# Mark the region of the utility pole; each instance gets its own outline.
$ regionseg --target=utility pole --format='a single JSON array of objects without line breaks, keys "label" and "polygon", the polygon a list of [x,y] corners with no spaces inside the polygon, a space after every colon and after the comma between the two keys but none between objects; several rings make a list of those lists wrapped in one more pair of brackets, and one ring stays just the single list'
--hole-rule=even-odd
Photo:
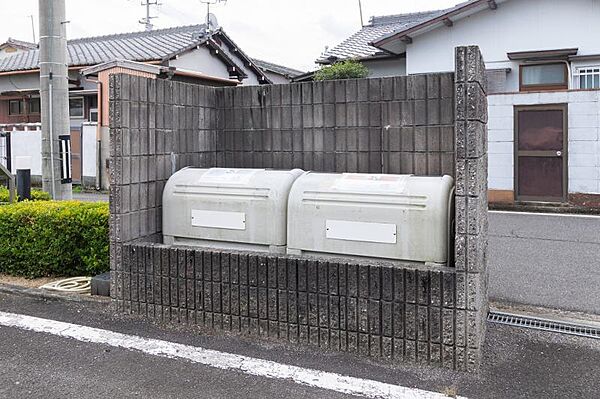
[{"label": "utility pole", "polygon": [[34,16],[32,15],[30,15],[32,31],[33,41],[33,43],[37,43],[36,38],[35,29],[34,20]]},{"label": "utility pole", "polygon": [[157,1],[159,0],[145,0],[141,2],[141,6],[145,6],[146,12],[146,17],[141,19],[139,22],[140,24],[145,25],[145,31],[149,31],[153,30],[154,26],[151,22],[152,19],[159,18],[156,16],[151,16],[151,7],[153,6],[157,6],[162,5]]},{"label": "utility pole", "polygon": [[[42,181],[44,191],[49,192],[55,200],[66,200],[72,198],[72,187],[70,183],[62,184],[63,166],[60,148],[61,148],[59,137],[70,135],[68,79],[65,6],[65,0],[39,0],[40,60],[40,84],[42,135]],[[68,171],[66,178],[70,176],[70,171]],[[66,152],[62,152],[65,156],[69,156]],[[66,163],[70,168],[70,162]]]},{"label": "utility pole", "polygon": [[364,27],[364,22],[363,15],[362,4],[361,0],[358,0],[359,9],[360,15],[361,28]]}]

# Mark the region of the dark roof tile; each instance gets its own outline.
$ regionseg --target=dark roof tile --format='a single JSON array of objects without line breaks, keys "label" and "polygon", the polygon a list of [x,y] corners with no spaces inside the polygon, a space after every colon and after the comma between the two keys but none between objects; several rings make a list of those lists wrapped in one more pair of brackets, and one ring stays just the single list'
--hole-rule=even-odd
[{"label": "dark roof tile", "polygon": [[[134,61],[143,61],[158,60],[172,54],[176,53],[198,41],[193,34],[198,33],[203,29],[205,25],[192,25],[149,31],[125,33],[68,40],[67,46],[68,62],[69,66],[83,66],[92,65],[117,59],[128,59]],[[39,65],[39,49],[34,49],[16,54],[0,60],[0,72],[36,69]]]},{"label": "dark roof tile", "polygon": [[278,74],[290,77],[291,78],[302,74],[305,72],[291,68],[269,62],[257,59],[253,59],[253,63],[261,69],[266,71],[270,71]]},{"label": "dark roof tile", "polygon": [[368,44],[379,38],[402,29],[406,29],[411,26],[415,25],[442,14],[444,10],[437,10],[414,13],[382,16],[376,16],[371,18],[368,25],[365,25],[361,30],[350,37],[337,46],[327,50],[317,61],[317,63],[329,63],[331,59],[346,59],[355,58],[360,59],[372,57],[381,53],[382,51]]}]

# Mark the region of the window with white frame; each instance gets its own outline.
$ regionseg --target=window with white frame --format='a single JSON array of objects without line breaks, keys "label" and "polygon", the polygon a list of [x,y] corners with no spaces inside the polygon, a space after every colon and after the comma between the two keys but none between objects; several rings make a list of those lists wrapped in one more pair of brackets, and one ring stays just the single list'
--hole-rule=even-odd
[{"label": "window with white frame", "polygon": [[600,89],[600,66],[590,66],[584,67],[577,68],[574,74],[575,86],[580,89]]}]

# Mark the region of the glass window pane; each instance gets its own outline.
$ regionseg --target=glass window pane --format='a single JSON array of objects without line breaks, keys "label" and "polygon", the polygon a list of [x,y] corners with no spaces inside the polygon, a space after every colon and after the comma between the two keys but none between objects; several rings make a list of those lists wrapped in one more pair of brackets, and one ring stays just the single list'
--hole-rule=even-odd
[{"label": "glass window pane", "polygon": [[39,114],[40,112],[40,99],[38,98],[33,98],[29,100],[29,113],[32,114]]},{"label": "glass window pane", "polygon": [[550,64],[546,65],[540,65],[524,66],[522,70],[522,81],[523,85],[542,85],[565,84],[565,65],[561,64]]},{"label": "glass window pane", "polygon": [[593,88],[597,89],[600,88],[600,74],[596,74],[595,76],[594,74],[594,83]]},{"label": "glass window pane", "polygon": [[83,99],[81,98],[71,98],[69,101],[69,113],[70,117],[83,117],[84,115],[84,110]]},{"label": "glass window pane", "polygon": [[586,88],[589,89],[593,88],[593,76],[591,75],[587,75],[587,81]]},{"label": "glass window pane", "polygon": [[17,115],[21,114],[20,101],[21,100],[13,100],[9,101],[9,114],[12,115]]}]

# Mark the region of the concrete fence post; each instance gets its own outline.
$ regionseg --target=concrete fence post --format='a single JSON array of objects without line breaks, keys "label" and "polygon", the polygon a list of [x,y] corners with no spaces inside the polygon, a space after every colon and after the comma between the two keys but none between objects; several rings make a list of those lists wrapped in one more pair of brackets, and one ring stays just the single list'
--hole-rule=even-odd
[{"label": "concrete fence post", "polygon": [[459,300],[461,309],[456,311],[456,322],[466,326],[466,343],[464,356],[457,356],[457,369],[474,370],[478,368],[485,330],[485,322],[488,310],[487,301],[487,248],[488,242],[487,177],[488,162],[487,147],[487,105],[485,65],[478,46],[466,46],[456,48],[455,104],[456,180],[456,226],[455,259],[457,292],[465,292],[464,297]]}]

